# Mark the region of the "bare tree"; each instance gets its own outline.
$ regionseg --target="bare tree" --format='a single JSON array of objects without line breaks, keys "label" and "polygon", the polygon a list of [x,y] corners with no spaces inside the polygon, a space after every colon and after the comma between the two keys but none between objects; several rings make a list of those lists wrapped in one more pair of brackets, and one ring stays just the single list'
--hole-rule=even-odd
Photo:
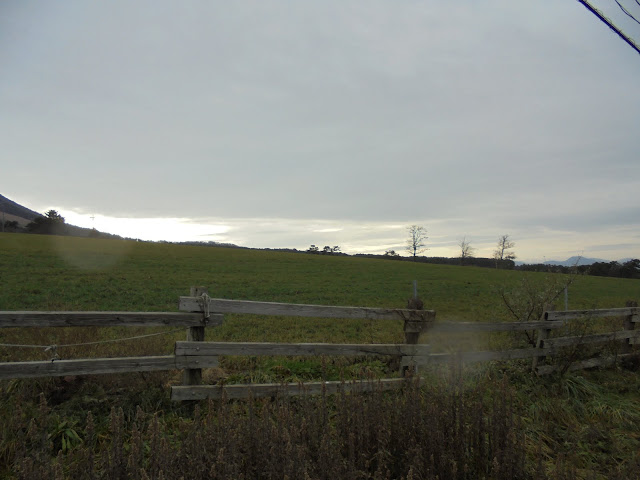
[{"label": "bare tree", "polygon": [[428,237],[426,235],[427,231],[424,227],[416,225],[412,225],[407,227],[407,229],[409,236],[407,240],[407,244],[406,249],[411,255],[414,259],[418,254],[422,253],[427,250],[426,246],[426,241]]},{"label": "bare tree", "polygon": [[465,259],[472,258],[475,252],[475,248],[470,245],[470,240],[466,240],[466,236],[459,240],[458,245],[460,248],[460,256],[461,264],[464,264]]},{"label": "bare tree", "polygon": [[[512,321],[521,322],[532,322],[540,319],[547,305],[554,304],[566,290],[577,278],[575,274],[561,275],[548,273],[543,277],[523,276],[518,284],[512,281],[508,284],[498,287],[497,291]],[[536,330],[524,331],[529,344],[536,345]]]},{"label": "bare tree", "polygon": [[498,268],[499,263],[505,260],[513,260],[517,257],[512,250],[515,246],[515,242],[510,239],[508,234],[499,236],[496,251],[495,249],[493,257],[496,262],[496,268]]}]

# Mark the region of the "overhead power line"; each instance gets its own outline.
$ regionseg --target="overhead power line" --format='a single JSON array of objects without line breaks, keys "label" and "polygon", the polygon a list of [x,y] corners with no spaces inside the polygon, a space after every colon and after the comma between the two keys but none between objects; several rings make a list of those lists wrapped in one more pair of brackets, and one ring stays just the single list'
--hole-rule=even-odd
[{"label": "overhead power line", "polygon": [[[617,0],[615,0],[615,1],[621,10],[629,17],[637,23],[640,24],[640,21],[630,12]],[[638,0],[635,1],[638,2]]]},{"label": "overhead power line", "polygon": [[[611,29],[621,38],[628,44],[638,53],[640,54],[640,47],[629,37],[598,10],[592,6],[585,0],[578,0],[579,4],[580,3],[597,17]],[[636,21],[635,17],[631,17]]]}]

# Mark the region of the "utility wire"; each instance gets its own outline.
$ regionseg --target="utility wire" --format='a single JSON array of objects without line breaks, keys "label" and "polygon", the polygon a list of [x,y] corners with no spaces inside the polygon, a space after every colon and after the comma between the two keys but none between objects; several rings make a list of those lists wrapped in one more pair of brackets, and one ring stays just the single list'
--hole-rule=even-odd
[{"label": "utility wire", "polygon": [[183,330],[184,326],[173,330],[160,332],[129,337],[81,343],[59,344],[52,344],[48,345],[38,344],[14,344],[0,343],[0,347],[25,348],[37,348],[46,351],[59,348],[68,347],[83,346],[96,345],[128,341],[174,333]]},{"label": "utility wire", "polygon": [[629,37],[608,19],[598,10],[593,7],[585,0],[577,0],[581,4],[595,15],[604,23],[610,28],[628,44],[638,53],[640,54],[640,47]]},{"label": "utility wire", "polygon": [[640,21],[623,6],[618,0],[614,0],[618,5],[621,10],[628,16],[637,23],[640,24]]}]

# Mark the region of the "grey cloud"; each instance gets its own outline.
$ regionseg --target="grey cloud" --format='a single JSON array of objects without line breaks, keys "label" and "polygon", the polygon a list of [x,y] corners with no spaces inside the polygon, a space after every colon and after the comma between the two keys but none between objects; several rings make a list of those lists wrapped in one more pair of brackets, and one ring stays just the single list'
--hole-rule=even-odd
[{"label": "grey cloud", "polygon": [[613,243],[615,244],[595,245],[589,245],[589,251],[603,251],[620,250],[624,250],[635,251],[636,259],[640,252],[640,248],[638,244],[626,243]]},{"label": "grey cloud", "polygon": [[[287,227],[237,234],[240,240],[303,244],[311,237],[288,229],[309,218],[338,222],[426,223],[457,237],[467,233],[480,243],[502,232],[571,231],[585,232],[611,225],[638,225],[633,193],[638,188],[637,135],[640,101],[636,86],[640,65],[625,45],[579,5],[542,1],[525,5],[497,0],[481,7],[471,2],[446,7],[433,4],[384,2],[248,3],[173,4],[161,1],[150,4],[66,2],[53,8],[13,7],[0,23],[0,57],[6,67],[0,87],[0,137],[9,171],[4,194],[28,192],[37,204],[52,203],[120,216],[215,217],[222,219],[287,218]],[[340,240],[361,246],[366,236],[349,229]]]}]

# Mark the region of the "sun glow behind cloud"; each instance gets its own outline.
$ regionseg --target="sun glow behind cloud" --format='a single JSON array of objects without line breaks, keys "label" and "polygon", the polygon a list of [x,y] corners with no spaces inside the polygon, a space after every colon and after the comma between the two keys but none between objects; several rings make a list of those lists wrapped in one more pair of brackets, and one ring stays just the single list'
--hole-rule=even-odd
[{"label": "sun glow behind cloud", "polygon": [[125,218],[100,215],[90,215],[64,210],[58,210],[65,219],[67,223],[86,228],[95,228],[99,231],[141,240],[178,242],[189,241],[223,241],[222,236],[230,230],[230,226],[217,224],[199,223],[187,218]]}]

